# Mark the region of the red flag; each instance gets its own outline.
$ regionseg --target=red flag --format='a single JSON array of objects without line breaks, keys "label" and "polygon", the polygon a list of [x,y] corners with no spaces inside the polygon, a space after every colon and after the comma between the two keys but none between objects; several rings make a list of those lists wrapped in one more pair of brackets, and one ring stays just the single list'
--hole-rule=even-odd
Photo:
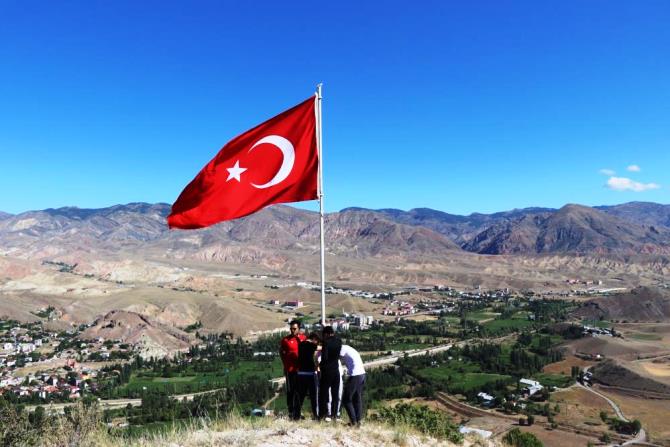
[{"label": "red flag", "polygon": [[184,189],[172,207],[168,222],[170,228],[192,229],[209,226],[219,222],[249,215],[271,204],[317,199],[318,156],[316,138],[316,96],[305,101],[231,140],[219,152]]}]

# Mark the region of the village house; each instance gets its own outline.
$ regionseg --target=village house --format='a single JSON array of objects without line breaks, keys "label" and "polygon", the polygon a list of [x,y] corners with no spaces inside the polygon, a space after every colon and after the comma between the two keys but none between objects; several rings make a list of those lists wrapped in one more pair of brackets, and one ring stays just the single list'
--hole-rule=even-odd
[{"label": "village house", "polygon": [[544,388],[539,382],[529,379],[522,378],[519,382],[523,385],[527,385],[522,389],[522,393],[529,396],[533,395]]}]

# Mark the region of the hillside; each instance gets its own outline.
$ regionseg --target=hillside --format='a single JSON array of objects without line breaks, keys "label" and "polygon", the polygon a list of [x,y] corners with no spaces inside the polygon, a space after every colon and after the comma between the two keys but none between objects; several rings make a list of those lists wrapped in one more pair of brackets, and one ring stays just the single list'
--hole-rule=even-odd
[{"label": "hillside", "polygon": [[[459,216],[425,208],[405,211],[391,209],[373,210],[350,208],[326,215],[326,242],[329,252],[340,256],[362,258],[376,257],[404,259],[439,258],[465,250],[482,254],[551,255],[558,254],[617,255],[652,254],[670,254],[670,205],[633,203],[615,206],[592,208],[579,205],[567,205],[560,209],[531,208],[488,214],[474,213],[468,216]],[[176,256],[225,260],[229,262],[245,262],[277,256],[276,250],[293,250],[310,253],[318,252],[318,217],[316,213],[281,205],[270,207],[245,218],[221,223],[206,229],[186,231],[169,231],[165,223],[170,207],[166,204],[133,203],[98,209],[60,208],[0,216],[0,252],[39,259],[70,253],[116,253],[122,250],[142,249],[174,252]]]},{"label": "hillside", "polygon": [[257,447],[312,446],[345,447],[376,447],[381,446],[426,447],[496,447],[502,445],[497,441],[487,441],[468,434],[461,444],[456,444],[429,436],[403,425],[394,425],[365,421],[360,428],[350,428],[343,424],[318,423],[310,421],[293,422],[283,418],[267,417],[248,418],[233,414],[225,418],[194,418],[187,425],[164,431],[148,430],[136,433],[131,437],[114,435],[102,421],[95,405],[90,407],[75,406],[69,418],[61,416],[46,420],[41,427],[33,429],[19,417],[3,417],[6,424],[0,425],[0,442],[4,445],[39,445],[45,447],[59,447],[65,445],[99,447],[171,447],[175,446],[186,447],[208,446],[217,447],[240,446]]},{"label": "hillside", "polygon": [[599,206],[594,208],[628,221],[636,222],[642,225],[658,227],[670,227],[670,205],[666,205],[648,202],[631,202],[612,206]]},{"label": "hillside", "polygon": [[567,205],[557,211],[533,214],[529,213],[512,220],[501,221],[491,226],[464,245],[465,250],[489,254],[502,254],[537,253],[542,254],[571,253],[601,255],[606,254],[670,253],[670,229],[663,227],[644,226],[595,209],[579,205]]},{"label": "hillside", "polygon": [[108,340],[117,340],[135,346],[142,356],[146,358],[152,357],[161,357],[180,350],[186,350],[195,341],[195,337],[172,326],[161,323],[154,319],[138,313],[119,310],[113,310],[95,320],[92,325],[78,337],[83,340],[94,340],[101,338]]},{"label": "hillside", "polygon": [[593,299],[581,304],[580,308],[573,313],[573,317],[596,320],[621,320],[647,322],[670,321],[670,290],[645,287],[639,287],[627,293],[617,294],[610,296]]},{"label": "hillside", "polygon": [[[262,251],[294,249],[312,252],[318,251],[318,214],[285,206],[274,206],[244,218],[219,224],[202,230],[182,231],[169,231],[165,222],[169,209],[169,205],[136,203],[95,210],[65,208],[26,212],[0,221],[0,250],[8,254],[18,253],[25,258],[40,258],[71,252],[91,253],[97,251],[115,253],[123,249],[134,249],[140,247],[165,251],[188,252],[198,258],[198,251],[211,257],[221,257],[220,252],[224,244],[228,249],[227,258],[242,258],[229,247],[257,248]],[[405,258],[415,255],[436,255],[449,250],[461,251],[459,247],[445,236],[429,229],[396,223],[377,214],[363,211],[328,214],[326,221],[326,240],[329,251],[345,256],[358,257],[372,257],[388,255],[401,255]]]}]

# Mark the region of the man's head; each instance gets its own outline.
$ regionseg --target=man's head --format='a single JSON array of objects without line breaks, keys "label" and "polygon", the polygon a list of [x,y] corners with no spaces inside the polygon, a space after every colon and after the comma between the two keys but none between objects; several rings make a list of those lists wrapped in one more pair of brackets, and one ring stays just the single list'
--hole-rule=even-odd
[{"label": "man's head", "polygon": [[315,344],[319,344],[321,341],[321,339],[317,332],[313,332],[308,335],[307,340]]},{"label": "man's head", "polygon": [[289,323],[290,331],[291,335],[296,336],[299,334],[301,323],[299,320],[294,320]]},{"label": "man's head", "polygon": [[332,326],[327,326],[323,328],[323,338],[324,340],[330,338],[334,336],[334,330]]}]

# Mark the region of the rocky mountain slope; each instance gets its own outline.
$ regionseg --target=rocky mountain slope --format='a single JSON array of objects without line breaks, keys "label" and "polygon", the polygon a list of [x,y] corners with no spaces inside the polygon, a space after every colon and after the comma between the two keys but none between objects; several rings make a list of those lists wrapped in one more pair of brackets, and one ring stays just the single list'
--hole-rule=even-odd
[{"label": "rocky mountain slope", "polygon": [[[579,205],[567,205],[560,209],[530,208],[486,215],[459,216],[428,209],[417,209],[409,211],[349,208],[337,213],[328,214],[326,220],[326,240],[328,252],[338,255],[361,258],[380,257],[405,259],[420,258],[437,258],[463,250],[483,254],[591,254],[599,256],[609,254],[670,254],[670,205],[631,203],[610,207],[591,208]],[[204,258],[233,259],[250,256],[256,251],[266,257],[274,250],[292,250],[313,253],[318,250],[318,219],[316,213],[285,206],[274,206],[242,219],[222,223],[206,229],[185,231],[167,229],[165,221],[170,205],[135,203],[100,209],[61,208],[27,212],[0,219],[0,252],[23,257],[46,258],[65,253],[87,253],[104,252],[117,253],[121,250],[154,249]]]},{"label": "rocky mountain slope", "polygon": [[170,353],[187,349],[195,341],[195,337],[173,326],[161,323],[153,318],[138,313],[119,310],[113,310],[95,320],[92,325],[78,337],[83,340],[94,340],[101,338],[108,340],[119,340],[134,345],[139,352],[145,357],[162,357]]},{"label": "rocky mountain slope", "polygon": [[[245,218],[220,224],[206,229],[188,231],[168,230],[164,222],[170,207],[165,204],[130,204],[95,210],[65,208],[26,212],[0,221],[0,250],[7,254],[21,253],[23,257],[53,257],[53,253],[79,251],[83,252],[102,251],[118,252],[123,249],[142,247],[181,251],[205,251],[209,248],[219,249],[222,244],[231,247],[242,245],[246,248],[294,249],[312,251],[318,250],[318,219],[315,213],[284,206],[275,206]],[[458,246],[446,237],[430,229],[396,223],[374,213],[359,211],[329,214],[326,221],[326,241],[330,252],[355,257],[371,257],[398,254],[437,254],[450,250],[461,250]]]}]

